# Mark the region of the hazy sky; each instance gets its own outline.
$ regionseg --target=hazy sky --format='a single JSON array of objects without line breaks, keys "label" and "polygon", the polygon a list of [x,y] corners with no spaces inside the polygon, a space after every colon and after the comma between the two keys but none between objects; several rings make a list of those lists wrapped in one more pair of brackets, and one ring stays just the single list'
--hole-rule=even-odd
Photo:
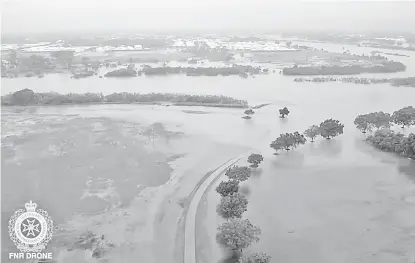
[{"label": "hazy sky", "polygon": [[401,1],[375,2],[370,0],[355,2],[339,0],[326,1],[266,0],[99,0],[0,0],[4,2],[2,8],[2,33],[74,32],[98,31],[169,30],[195,30],[199,29],[208,30],[230,30],[234,29],[243,30],[271,30],[330,29],[353,30],[415,30],[415,2]]}]

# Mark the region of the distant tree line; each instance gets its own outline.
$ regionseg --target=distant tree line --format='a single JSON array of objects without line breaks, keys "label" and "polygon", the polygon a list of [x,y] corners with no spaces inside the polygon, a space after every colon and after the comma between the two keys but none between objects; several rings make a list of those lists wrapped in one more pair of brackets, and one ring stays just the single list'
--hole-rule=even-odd
[{"label": "distant tree line", "polygon": [[247,107],[247,101],[234,99],[234,98],[218,95],[187,95],[183,94],[161,93],[139,94],[141,93],[115,93],[107,95],[93,93],[77,94],[73,93],[67,94],[61,94],[52,92],[44,93],[36,93],[29,89],[24,89],[1,97],[1,102],[3,106],[10,106],[17,105],[21,106],[26,105],[51,105],[74,104],[83,104],[94,103],[98,104],[105,103],[120,103],[124,104],[135,103],[167,102],[178,103],[212,104],[225,105],[238,105],[242,107]]},{"label": "distant tree line", "polygon": [[285,75],[349,75],[367,73],[391,73],[405,71],[406,67],[403,63],[399,62],[389,61],[382,61],[380,65],[368,67],[358,65],[346,66],[319,66],[321,67],[313,66],[306,66],[300,67],[296,66],[289,68],[284,68],[282,72]]}]

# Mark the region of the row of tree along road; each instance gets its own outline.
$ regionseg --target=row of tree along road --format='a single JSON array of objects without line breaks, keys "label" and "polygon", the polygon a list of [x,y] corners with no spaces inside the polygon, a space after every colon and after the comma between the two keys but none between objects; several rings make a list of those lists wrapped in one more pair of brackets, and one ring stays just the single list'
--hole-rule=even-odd
[{"label": "row of tree along road", "polygon": [[[407,136],[401,133],[395,132],[389,129],[393,124],[398,125],[402,128],[408,127],[415,124],[415,108],[408,106],[396,111],[392,114],[381,112],[374,112],[357,116],[354,122],[357,129],[364,133],[376,130],[375,134],[367,137],[366,141],[378,148],[385,151],[393,151],[410,158],[414,158],[415,154],[414,134],[412,133]],[[274,149],[277,155],[279,150],[284,150],[288,151],[296,148],[301,145],[305,144],[308,138],[313,142],[319,136],[327,139],[331,139],[339,135],[343,134],[344,126],[339,120],[331,119],[326,119],[318,125],[312,125],[301,134],[297,131],[290,133],[284,133],[270,143],[270,147]],[[280,118],[285,118],[291,112],[285,107],[279,110]],[[250,119],[255,112],[251,109],[244,111],[246,116],[242,118]]]},{"label": "row of tree along road", "polygon": [[222,181],[215,190],[221,195],[221,199],[220,203],[217,207],[217,213],[227,220],[219,226],[216,237],[217,243],[229,249],[233,252],[233,257],[237,259],[239,263],[268,263],[272,260],[268,254],[260,252],[255,252],[248,255],[243,255],[243,250],[249,247],[254,243],[260,241],[261,229],[257,226],[253,225],[248,219],[243,219],[242,216],[247,209],[248,201],[244,195],[240,193],[239,184],[249,179],[252,171],[251,168],[256,169],[263,160],[263,155],[253,153],[249,156],[247,161],[251,164],[250,167],[244,166],[234,166],[228,169],[225,174],[230,179],[227,181]]}]

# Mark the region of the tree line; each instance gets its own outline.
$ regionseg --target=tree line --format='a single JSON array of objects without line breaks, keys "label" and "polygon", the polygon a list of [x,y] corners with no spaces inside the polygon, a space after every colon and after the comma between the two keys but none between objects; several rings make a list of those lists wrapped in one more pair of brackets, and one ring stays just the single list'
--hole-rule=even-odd
[{"label": "tree line", "polygon": [[234,166],[228,169],[224,174],[228,177],[228,181],[223,181],[217,186],[216,191],[222,197],[216,211],[222,217],[227,220],[217,228],[216,241],[221,245],[233,251],[233,255],[237,258],[239,263],[269,263],[272,259],[268,254],[260,252],[255,252],[248,255],[243,255],[243,250],[249,247],[254,243],[259,242],[261,233],[261,229],[253,224],[247,219],[242,218],[243,213],[247,211],[248,200],[239,191],[239,183],[245,181],[250,178],[252,170],[258,167],[263,160],[262,154],[253,153],[248,158],[247,162],[250,163],[250,167],[244,166]]},{"label": "tree line", "polygon": [[12,106],[16,105],[20,106],[31,105],[52,105],[75,104],[94,104],[117,103],[123,104],[136,103],[166,102],[179,103],[213,104],[230,106],[234,105],[243,108],[248,106],[248,102],[221,95],[192,95],[168,93],[151,93],[147,94],[135,93],[129,93],[125,92],[121,93],[113,93],[108,95],[104,95],[101,93],[89,93],[79,94],[73,93],[65,94],[61,94],[53,92],[40,93],[36,93],[29,89],[24,89],[10,94],[5,95],[1,97],[1,102],[2,106]]},{"label": "tree line", "polygon": [[310,138],[312,143],[319,135],[326,139],[330,139],[335,137],[343,133],[344,125],[337,120],[332,119],[328,119],[317,125],[312,125],[305,131],[301,135],[298,131],[291,133],[283,133],[277,138],[271,142],[270,147],[276,151],[275,154],[276,156],[280,150],[284,150],[288,151],[296,148],[301,145],[305,144],[307,140],[305,137]]}]

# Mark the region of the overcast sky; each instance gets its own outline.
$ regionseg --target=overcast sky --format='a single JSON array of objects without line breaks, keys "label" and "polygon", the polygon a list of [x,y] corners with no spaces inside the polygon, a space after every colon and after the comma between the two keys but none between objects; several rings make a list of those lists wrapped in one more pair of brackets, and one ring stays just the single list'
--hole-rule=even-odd
[{"label": "overcast sky", "polygon": [[370,0],[346,3],[342,0],[322,1],[268,0],[100,0],[0,0],[4,2],[2,8],[2,33],[36,33],[59,32],[114,31],[155,30],[159,31],[182,30],[245,30],[271,30],[280,31],[284,30],[317,29],[364,30],[410,30],[415,31],[415,2],[402,1],[376,2]]}]

